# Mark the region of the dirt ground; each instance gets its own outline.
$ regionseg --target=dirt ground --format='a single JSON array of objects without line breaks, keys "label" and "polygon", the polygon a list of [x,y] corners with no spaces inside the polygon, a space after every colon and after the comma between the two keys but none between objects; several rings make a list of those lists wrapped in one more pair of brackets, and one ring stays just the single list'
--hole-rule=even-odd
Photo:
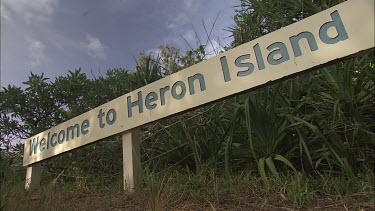
[{"label": "dirt ground", "polygon": [[37,195],[30,196],[19,202],[19,206],[13,207],[17,210],[91,210],[180,210],[317,210],[321,211],[326,210],[375,210],[374,203],[365,202],[355,199],[355,197],[345,198],[326,196],[317,196],[311,200],[309,204],[304,204],[302,207],[298,208],[288,201],[286,197],[281,194],[276,193],[271,196],[261,197],[248,188],[240,188],[221,193],[218,197],[213,200],[194,200],[184,194],[180,196],[166,197],[156,197],[153,204],[151,198],[145,191],[132,194],[126,193],[120,190],[109,190],[97,189],[70,191],[64,191],[47,198]]}]

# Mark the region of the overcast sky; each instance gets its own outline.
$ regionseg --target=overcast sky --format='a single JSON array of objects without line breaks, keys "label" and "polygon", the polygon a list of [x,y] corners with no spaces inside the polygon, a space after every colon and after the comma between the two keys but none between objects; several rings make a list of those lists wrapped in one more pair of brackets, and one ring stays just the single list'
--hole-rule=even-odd
[{"label": "overcast sky", "polygon": [[45,73],[46,77],[53,79],[60,75],[66,75],[68,71],[81,67],[83,72],[91,76],[91,71],[97,76],[104,73],[109,68],[124,68],[132,70],[135,66],[134,58],[140,51],[153,52],[160,44],[170,44],[185,51],[189,48],[181,35],[194,47],[197,47],[196,37],[193,26],[204,44],[206,37],[202,22],[203,19],[209,31],[218,13],[218,20],[212,32],[211,39],[215,48],[220,45],[225,46],[231,42],[230,33],[224,30],[233,25],[234,6],[239,4],[239,0],[1,0],[1,86],[13,85],[20,86],[26,81],[31,72],[36,73]]}]

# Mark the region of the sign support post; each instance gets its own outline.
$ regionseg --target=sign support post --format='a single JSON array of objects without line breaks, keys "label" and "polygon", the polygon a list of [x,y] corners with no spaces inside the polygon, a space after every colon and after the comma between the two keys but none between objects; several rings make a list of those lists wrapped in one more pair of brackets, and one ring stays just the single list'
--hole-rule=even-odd
[{"label": "sign support post", "polygon": [[41,163],[39,162],[37,163],[35,163],[27,167],[26,177],[25,184],[25,189],[29,191],[36,190],[34,189],[39,189],[40,185],[41,177]]},{"label": "sign support post", "polygon": [[141,169],[140,146],[140,128],[136,128],[122,134],[123,156],[123,166],[124,186],[124,190],[132,193],[136,191],[140,187],[141,181]]}]

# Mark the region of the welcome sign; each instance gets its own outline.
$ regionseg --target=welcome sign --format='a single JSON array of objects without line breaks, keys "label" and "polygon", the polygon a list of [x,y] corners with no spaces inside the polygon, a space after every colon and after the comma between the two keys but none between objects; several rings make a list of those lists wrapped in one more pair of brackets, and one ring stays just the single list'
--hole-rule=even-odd
[{"label": "welcome sign", "polygon": [[305,19],[247,43],[200,63],[122,96],[59,125],[25,140],[24,156],[23,165],[27,166],[45,159],[132,129],[163,118],[230,96],[240,93],[277,80],[307,71],[316,69],[369,50],[374,50],[374,0],[353,0],[348,1]]}]

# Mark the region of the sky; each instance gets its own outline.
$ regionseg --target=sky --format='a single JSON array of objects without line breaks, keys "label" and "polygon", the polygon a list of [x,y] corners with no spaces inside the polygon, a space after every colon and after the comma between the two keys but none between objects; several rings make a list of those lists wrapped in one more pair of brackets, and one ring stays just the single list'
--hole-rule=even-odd
[{"label": "sky", "polygon": [[41,74],[53,80],[56,76],[66,76],[69,70],[80,68],[90,77],[92,74],[96,76],[104,75],[109,68],[122,68],[133,70],[136,64],[134,58],[142,51],[149,53],[156,53],[159,45],[169,44],[179,48],[184,52],[191,47],[197,47],[197,40],[196,31],[200,41],[205,45],[207,38],[202,22],[209,31],[218,16],[210,38],[212,45],[207,45],[207,52],[229,45],[232,40],[230,32],[225,30],[234,25],[233,17],[235,13],[235,6],[239,4],[239,0],[1,0],[1,82],[0,87],[5,87],[9,85],[22,86],[22,82],[26,81],[31,72]]}]

